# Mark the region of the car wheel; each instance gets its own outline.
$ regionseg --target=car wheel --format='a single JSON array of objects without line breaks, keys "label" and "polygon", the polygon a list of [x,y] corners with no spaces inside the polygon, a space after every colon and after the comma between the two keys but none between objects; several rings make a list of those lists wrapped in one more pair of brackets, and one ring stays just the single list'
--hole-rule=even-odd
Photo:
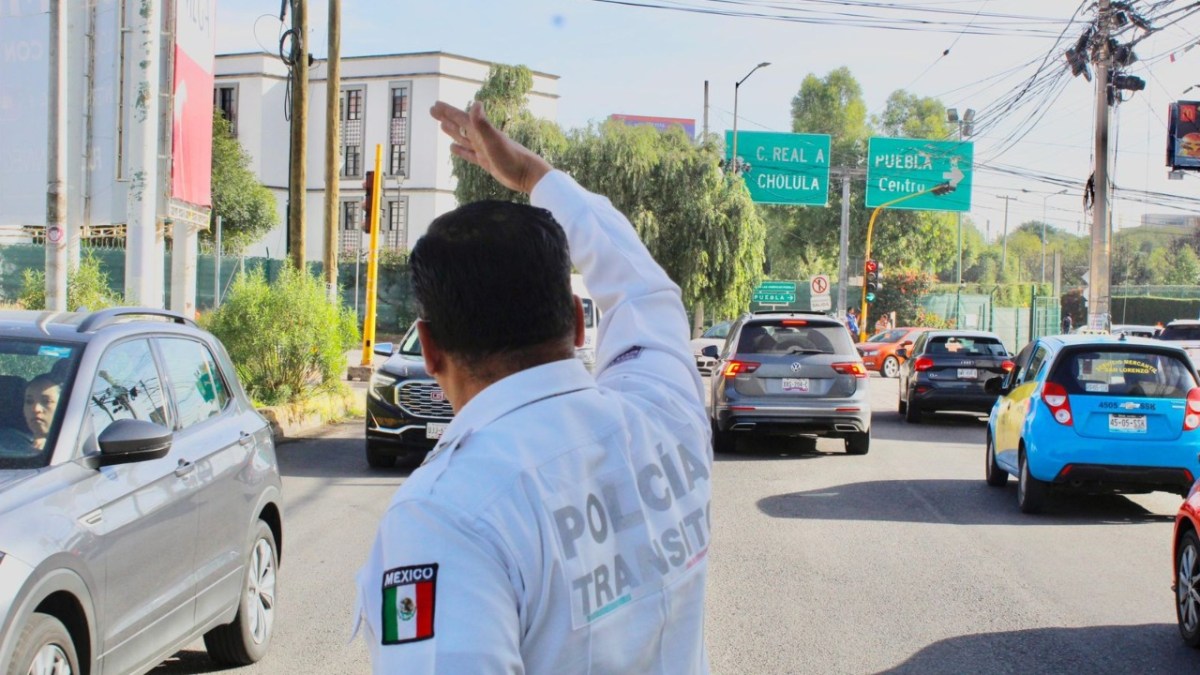
[{"label": "car wheel", "polygon": [[277,603],[277,575],[278,555],[275,537],[269,526],[260,519],[247,562],[247,569],[237,613],[233,622],[213,629],[203,636],[206,649],[213,660],[224,665],[246,665],[257,662],[267,653],[272,635]]},{"label": "car wheel", "polygon": [[905,420],[909,423],[917,424],[921,422],[922,409],[915,401],[910,400],[905,407]]},{"label": "car wheel", "polygon": [[881,374],[885,377],[890,378],[894,378],[898,376],[899,368],[899,360],[894,356],[888,356],[885,359],[881,367]]},{"label": "car wheel", "polygon": [[1006,485],[1008,480],[1008,473],[998,466],[996,461],[994,445],[991,435],[988,433],[986,441],[985,474],[986,481],[989,486],[996,487],[1002,487]]},{"label": "car wheel", "polygon": [[899,414],[904,415],[907,410],[907,403],[898,391],[898,402],[897,409]]},{"label": "car wheel", "polygon": [[55,617],[42,613],[33,613],[21,632],[14,649],[10,673],[25,675],[70,675],[80,673],[77,654],[71,637],[64,625]]},{"label": "car wheel", "polygon": [[852,433],[844,439],[845,450],[847,454],[856,455],[864,455],[868,453],[870,444],[870,431],[865,432],[860,432]]},{"label": "car wheel", "polygon": [[735,449],[736,441],[732,432],[726,431],[721,431],[714,420],[712,423],[712,439],[714,452],[720,454],[732,453]]},{"label": "car wheel", "polygon": [[1046,483],[1035,478],[1030,474],[1027,461],[1023,451],[1019,458],[1019,471],[1017,496],[1019,509],[1022,513],[1032,514],[1041,512],[1045,504],[1048,488]]},{"label": "car wheel", "polygon": [[366,439],[366,456],[369,467],[377,469],[385,469],[394,467],[396,460],[396,454],[389,449],[385,448],[382,442],[370,439]]},{"label": "car wheel", "polygon": [[1178,626],[1181,636],[1185,643],[1194,648],[1200,647],[1200,540],[1194,531],[1188,531],[1181,537],[1177,550],[1175,563],[1176,575],[1176,609]]}]

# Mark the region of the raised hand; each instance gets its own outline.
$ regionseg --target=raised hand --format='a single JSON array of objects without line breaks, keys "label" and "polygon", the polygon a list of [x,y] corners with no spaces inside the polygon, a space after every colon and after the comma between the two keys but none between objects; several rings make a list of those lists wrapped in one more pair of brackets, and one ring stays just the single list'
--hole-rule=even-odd
[{"label": "raised hand", "polygon": [[486,170],[504,186],[513,190],[529,193],[541,178],[553,168],[546,160],[510,138],[490,124],[484,113],[482,103],[474,102],[466,112],[443,102],[437,102],[430,110],[431,115],[440,122],[441,129],[453,139],[451,150],[457,156]]}]

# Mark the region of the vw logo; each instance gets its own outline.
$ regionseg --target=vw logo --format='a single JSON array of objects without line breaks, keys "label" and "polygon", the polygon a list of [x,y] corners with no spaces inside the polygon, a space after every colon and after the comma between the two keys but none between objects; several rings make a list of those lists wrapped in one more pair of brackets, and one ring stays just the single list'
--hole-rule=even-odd
[{"label": "vw logo", "polygon": [[802,368],[802,364],[799,362],[793,362],[790,367],[793,372],[799,372]]}]

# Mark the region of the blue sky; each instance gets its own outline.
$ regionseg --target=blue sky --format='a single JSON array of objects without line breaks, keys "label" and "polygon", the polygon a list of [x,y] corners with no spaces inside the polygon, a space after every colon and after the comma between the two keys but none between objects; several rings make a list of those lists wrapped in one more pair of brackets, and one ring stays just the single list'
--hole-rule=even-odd
[{"label": "blue sky", "polygon": [[[704,81],[710,81],[710,131],[721,132],[732,127],[733,84],[761,61],[772,62],[742,85],[739,97],[739,129],[790,131],[790,103],[804,77],[847,65],[862,85],[870,112],[879,114],[895,88],[938,98],[947,106],[985,110],[1034,74],[1035,66],[1017,67],[1046,55],[1054,40],[1037,35],[1048,29],[1061,30],[1077,7],[1075,0],[913,0],[913,4],[963,10],[968,17],[956,19],[966,26],[971,13],[1001,13],[1046,18],[1046,24],[1018,22],[1003,36],[901,31],[714,16],[624,6],[587,0],[343,0],[343,55],[440,50],[492,61],[523,65],[560,76],[559,124],[572,128],[619,113],[693,118],[702,122]],[[1168,182],[1164,165],[1167,105],[1200,79],[1200,49],[1181,49],[1200,34],[1200,14],[1161,31],[1136,47],[1141,60],[1129,71],[1146,79],[1148,88],[1115,108],[1116,184],[1121,187],[1190,196],[1197,193],[1200,175]],[[976,160],[1069,177],[1082,185],[1091,170],[1093,86],[1079,77],[1069,82],[1032,131],[1004,154],[996,156],[1019,119],[1008,115],[974,139]],[[995,238],[1002,226],[1005,195],[1011,196],[1009,225],[1041,218],[1043,203],[1050,224],[1075,233],[1083,217],[1079,187],[1059,196],[1060,186],[988,171],[976,171],[971,219]],[[218,52],[277,49],[279,0],[218,0]],[[1118,227],[1136,225],[1143,212],[1178,212],[1172,209],[1119,199],[1113,214]],[[311,0],[312,50],[319,57],[326,55],[326,2]],[[1058,68],[1065,62],[1059,52],[1050,57],[1047,67]],[[1082,31],[1081,25],[1066,30],[1072,39]],[[814,5],[780,0],[776,4]],[[1177,49],[1174,63],[1166,54]],[[1200,89],[1188,93],[1200,100]]]}]

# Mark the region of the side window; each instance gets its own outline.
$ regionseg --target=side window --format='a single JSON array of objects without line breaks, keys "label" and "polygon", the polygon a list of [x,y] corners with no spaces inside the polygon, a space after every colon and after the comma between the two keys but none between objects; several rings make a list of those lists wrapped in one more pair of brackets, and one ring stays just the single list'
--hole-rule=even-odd
[{"label": "side window", "polygon": [[1019,383],[1023,383],[1033,380],[1039,371],[1048,355],[1048,350],[1044,347],[1038,346],[1028,364],[1022,371],[1018,381]]},{"label": "side window", "polygon": [[122,419],[132,419],[145,420],[171,428],[170,414],[164,403],[164,395],[161,378],[152,355],[149,342],[145,340],[136,340],[116,345],[108,350],[101,359],[96,379],[92,383],[88,407],[96,437],[113,422]]},{"label": "side window", "polygon": [[229,402],[229,395],[214,359],[206,346],[199,342],[180,338],[161,338],[158,342],[164,353],[171,355],[166,361],[166,372],[175,401],[181,428],[185,428],[219,414]]},{"label": "side window", "polygon": [[1018,354],[1014,359],[1014,367],[1008,376],[1006,376],[1006,382],[1015,387],[1020,381],[1021,376],[1033,353],[1034,348],[1034,344],[1030,343],[1020,350]]},{"label": "side window", "polygon": [[914,343],[910,349],[911,354],[921,354],[927,341],[927,334],[924,333],[917,337]]}]

